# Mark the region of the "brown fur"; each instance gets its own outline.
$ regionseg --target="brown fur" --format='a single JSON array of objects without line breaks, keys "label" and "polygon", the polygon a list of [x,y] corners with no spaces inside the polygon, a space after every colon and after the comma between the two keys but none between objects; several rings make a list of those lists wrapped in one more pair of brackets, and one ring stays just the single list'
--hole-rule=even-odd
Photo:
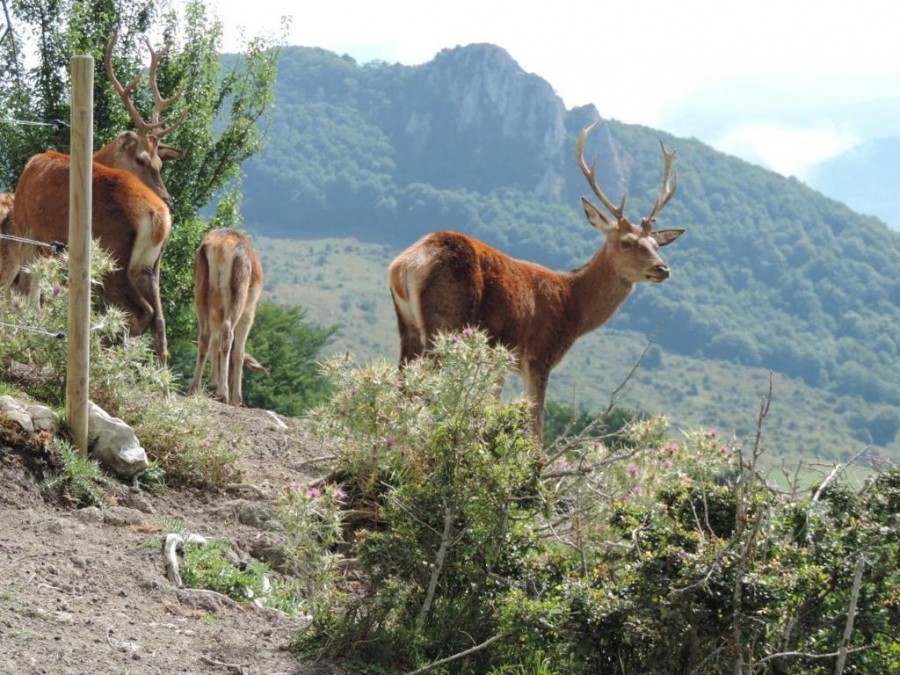
[{"label": "brown fur", "polygon": [[[161,256],[171,229],[170,207],[173,199],[161,179],[162,161],[181,157],[181,152],[160,141],[184,122],[187,108],[175,123],[163,128],[160,114],[178,99],[180,94],[164,100],[159,91],[156,76],[158,65],[171,46],[155,51],[147,41],[151,57],[149,80],[154,104],[150,122],[144,121],[131,100],[140,74],[123,87],[113,72],[112,54],[118,35],[114,32],[107,44],[104,61],[106,73],[138,131],[123,131],[94,154],[92,166],[92,235],[111,256],[118,268],[104,277],[101,293],[107,302],[128,311],[131,335],[141,334],[152,326],[155,350],[162,366],[166,364],[167,348],[164,319],[159,290]],[[44,152],[31,157],[19,178],[11,221],[3,225],[11,234],[47,243],[68,241],[69,175],[70,156],[55,152]],[[20,292],[28,289],[30,282],[21,268],[46,250],[41,247],[0,239],[0,291],[15,285]],[[39,302],[39,288],[33,283],[31,290],[32,302]]]},{"label": "brown fur", "polygon": [[[131,335],[138,335],[152,328],[156,353],[161,363],[165,365],[167,352],[164,317],[159,292],[159,267],[163,250],[171,229],[171,218],[163,197],[145,184],[133,172],[109,167],[94,161],[92,167],[92,235],[111,256],[118,268],[104,278],[101,293],[106,301],[128,311]],[[18,181],[12,213],[12,229],[16,235],[43,242],[68,241],[69,178],[70,156],[56,152],[47,152],[33,156],[26,165]],[[4,289],[14,282],[22,267],[42,252],[37,247],[8,242],[0,242],[5,249],[1,279]],[[124,132],[96,155],[102,157],[110,146],[119,145],[123,137],[128,144],[130,132]],[[156,149],[156,143],[148,141],[140,153]],[[166,199],[168,194],[163,187],[161,191]]]},{"label": "brown fur", "polygon": [[263,271],[260,259],[253,249],[249,237],[238,229],[224,228],[209,232],[199,247],[195,263],[195,297],[199,326],[198,359],[189,393],[196,393],[199,389],[208,352],[212,351],[212,366],[209,384],[218,399],[233,405],[242,405],[242,374],[244,365],[259,370],[265,370],[245,349],[247,337],[254,321],[256,308],[263,286]]},{"label": "brown fur", "polygon": [[540,436],[543,424],[543,406],[550,373],[579,337],[599,327],[611,317],[632,291],[635,283],[646,281],[660,283],[669,276],[669,270],[658,254],[658,248],[675,240],[684,230],[652,231],[648,222],[633,226],[624,216],[612,222],[586,199],[581,199],[588,221],[606,235],[605,243],[587,264],[572,272],[556,272],[530,262],[517,260],[462,233],[445,231],[428,234],[400,254],[390,265],[389,278],[401,342],[401,365],[429,351],[434,335],[440,331],[457,331],[467,326],[482,328],[495,341],[514,351],[532,406],[535,432]]}]

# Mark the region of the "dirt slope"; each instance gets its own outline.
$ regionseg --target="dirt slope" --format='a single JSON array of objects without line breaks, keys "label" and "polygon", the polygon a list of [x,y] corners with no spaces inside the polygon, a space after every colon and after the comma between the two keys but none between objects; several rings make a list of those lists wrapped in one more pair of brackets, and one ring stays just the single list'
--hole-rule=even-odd
[{"label": "dirt slope", "polygon": [[177,589],[166,579],[161,551],[151,544],[167,522],[183,522],[189,531],[233,542],[244,555],[262,550],[277,537],[266,524],[272,501],[288,483],[306,484],[324,468],[308,462],[318,451],[294,420],[286,419],[288,429],[277,429],[267,412],[216,405],[214,424],[232,425],[241,430],[243,487],[218,492],[169,488],[152,493],[121,486],[119,505],[102,511],[93,508],[71,510],[45,501],[34,475],[27,469],[27,458],[8,448],[0,448],[0,624],[0,673],[92,674],[119,673],[240,673],[273,675],[277,673],[339,673],[329,665],[301,661],[287,649],[289,641],[302,629],[305,621],[246,603],[240,605],[203,592]]}]

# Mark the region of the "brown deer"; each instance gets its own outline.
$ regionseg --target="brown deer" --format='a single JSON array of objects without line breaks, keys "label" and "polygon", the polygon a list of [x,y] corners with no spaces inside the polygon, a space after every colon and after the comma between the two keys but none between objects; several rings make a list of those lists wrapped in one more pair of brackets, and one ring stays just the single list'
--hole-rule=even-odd
[{"label": "brown deer", "polygon": [[655,219],[677,189],[677,173],[671,172],[675,151],[670,151],[661,143],[664,159],[663,191],[648,215],[636,226],[624,214],[627,193],[617,207],[603,194],[596,180],[596,162],[589,168],[583,156],[585,140],[597,123],[582,130],[576,145],[576,159],[594,194],[614,218],[610,219],[583,196],[581,202],[589,223],[605,235],[605,243],[587,264],[571,272],[555,272],[534,263],[518,260],[466,235],[446,230],[426,235],[403,252],[390,264],[389,277],[401,342],[401,366],[429,351],[433,337],[440,331],[457,331],[467,326],[477,327],[513,352],[532,407],[534,428],[539,439],[543,429],[543,407],[550,373],[578,338],[602,325],[616,312],[638,282],[662,283],[671,273],[657,250],[678,238],[685,230],[653,230]]},{"label": "brown deer", "polygon": [[[104,62],[107,75],[138,131],[124,131],[94,154],[92,165],[92,235],[111,256],[118,268],[103,279],[101,294],[107,302],[128,311],[130,334],[139,336],[152,326],[155,352],[164,366],[167,355],[165,324],[159,291],[159,269],[162,253],[171,229],[170,206],[172,199],[161,178],[162,161],[181,157],[181,152],[162,143],[161,139],[183,124],[187,111],[168,126],[159,117],[181,94],[165,99],[160,95],[156,80],[158,64],[172,46],[168,44],[156,52],[147,41],[151,56],[149,80],[154,102],[150,122],[144,121],[130,99],[141,78],[140,72],[125,87],[117,80],[112,67],[112,51],[118,37],[114,33],[107,45]],[[17,184],[12,214],[12,230],[14,235],[42,242],[68,242],[69,178],[70,156],[57,152],[45,152],[33,156],[25,166]],[[0,241],[5,250],[1,255],[0,288],[6,289],[16,281],[22,267],[42,252],[36,246],[9,241]],[[31,285],[32,300],[38,301],[37,283]]]},{"label": "brown deer", "polygon": [[254,321],[256,308],[263,286],[263,269],[260,259],[253,249],[249,237],[243,232],[232,227],[209,231],[200,245],[195,262],[195,300],[199,325],[198,358],[189,394],[198,393],[208,353],[213,352],[209,385],[219,400],[232,405],[242,405],[242,377],[244,364],[252,369],[267,372],[245,349],[247,337]]},{"label": "brown deer", "polygon": [[[5,269],[11,269],[13,265],[18,265],[17,255],[21,250],[21,246],[17,244],[12,222],[12,210],[14,199],[14,193],[0,193],[0,271],[5,273]],[[5,292],[8,285],[4,283],[0,290]],[[13,279],[11,279],[9,286],[12,286]],[[20,289],[16,285],[16,291]]]}]

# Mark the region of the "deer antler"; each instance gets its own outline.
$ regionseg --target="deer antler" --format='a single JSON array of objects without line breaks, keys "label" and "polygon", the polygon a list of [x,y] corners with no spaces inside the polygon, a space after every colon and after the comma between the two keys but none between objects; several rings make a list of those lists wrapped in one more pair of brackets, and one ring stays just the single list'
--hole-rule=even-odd
[{"label": "deer antler", "polygon": [[[677,171],[672,172],[672,166],[676,151],[676,149],[668,150],[661,140],[660,144],[664,157],[663,193],[657,197],[654,206],[649,215],[642,220],[642,225],[646,229],[651,226],[656,217],[662,209],[672,198],[676,190],[678,182]],[[672,174],[673,182],[670,188],[669,184],[670,173]]]},{"label": "deer antler", "polygon": [[[147,38],[144,39],[151,56],[151,61],[149,73],[150,86],[154,101],[154,107],[151,116],[152,123],[158,127],[163,124],[159,119],[162,112],[181,97],[183,92],[180,91],[170,98],[163,98],[159,92],[156,75],[158,66],[163,56],[167,54],[171,48],[171,43],[166,43],[159,51],[155,51]],[[182,124],[189,110],[185,109],[177,120],[168,127],[155,133],[156,138],[160,139],[172,132]]]},{"label": "deer antler", "polygon": [[153,96],[154,104],[150,122],[146,122],[137,110],[131,98],[141,78],[140,72],[129,82],[127,86],[123,86],[114,73],[112,65],[112,52],[118,37],[118,32],[114,32],[107,44],[104,61],[106,73],[114,89],[123,103],[140,135],[145,136],[153,135],[159,140],[181,126],[189,110],[184,111],[174,123],[163,129],[165,122],[160,120],[160,114],[181,96],[181,92],[170,98],[164,99],[160,94],[157,83],[156,75],[159,62],[169,51],[171,44],[167,44],[158,51],[154,51],[148,40],[146,42],[151,54],[151,62],[149,74],[151,91]]},{"label": "deer antler", "polygon": [[624,219],[624,210],[627,199],[627,191],[622,197],[620,204],[616,206],[604,195],[597,182],[596,175],[596,170],[597,160],[595,159],[592,165],[588,167],[583,154],[584,147],[587,136],[595,127],[599,125],[599,120],[584,129],[579,136],[576,146],[576,156],[580,169],[587,179],[592,190],[601,202],[618,221]]}]

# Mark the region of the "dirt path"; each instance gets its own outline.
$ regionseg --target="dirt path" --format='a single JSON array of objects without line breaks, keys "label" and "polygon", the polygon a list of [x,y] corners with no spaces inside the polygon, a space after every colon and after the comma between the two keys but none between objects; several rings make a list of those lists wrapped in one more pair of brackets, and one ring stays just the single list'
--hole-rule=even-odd
[{"label": "dirt path", "polygon": [[243,482],[253,486],[222,492],[168,488],[157,492],[136,491],[123,486],[118,506],[101,511],[95,508],[69,510],[47,503],[21,455],[6,448],[0,449],[0,649],[0,673],[92,674],[119,673],[238,673],[268,675],[279,673],[339,673],[333,666],[300,661],[287,647],[304,625],[304,620],[244,603],[233,603],[206,592],[177,589],[167,581],[158,542],[164,525],[182,522],[188,531],[231,541],[244,556],[267,547],[276,537],[267,523],[272,501],[287,484],[307,482],[318,475],[316,465],[306,462],[318,453],[295,420],[287,419],[288,429],[278,429],[265,411],[216,406],[214,423],[231,425],[240,430]]}]

